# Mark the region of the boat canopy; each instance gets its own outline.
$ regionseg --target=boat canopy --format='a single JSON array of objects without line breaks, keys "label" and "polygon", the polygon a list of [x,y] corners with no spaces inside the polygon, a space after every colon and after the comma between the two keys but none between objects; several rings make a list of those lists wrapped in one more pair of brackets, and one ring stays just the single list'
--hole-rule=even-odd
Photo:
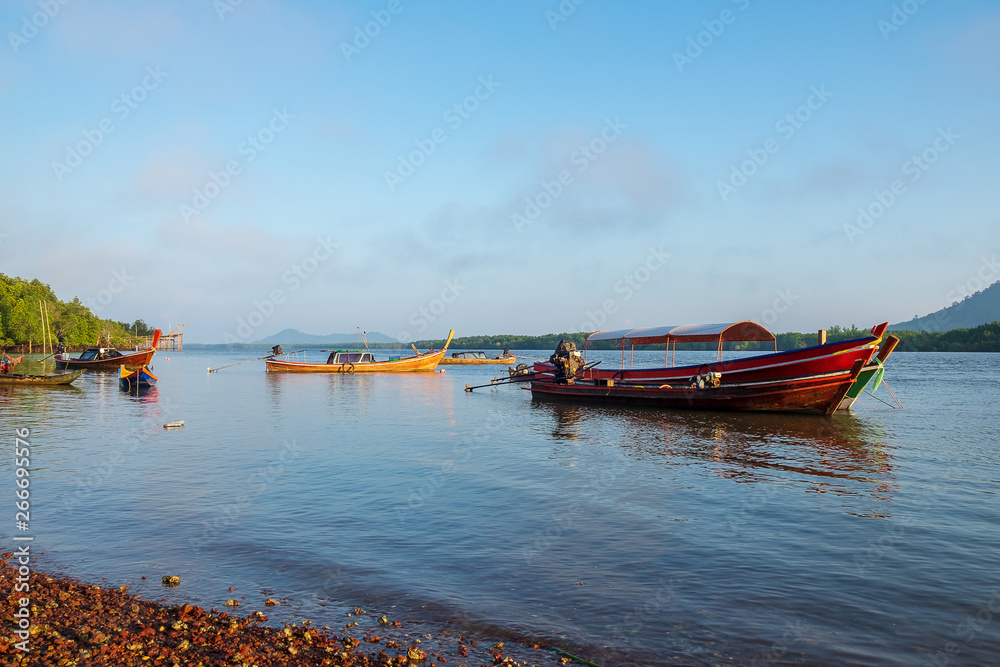
[{"label": "boat canopy", "polygon": [[749,321],[740,322],[673,326],[651,327],[602,331],[595,333],[588,337],[587,342],[610,340],[627,340],[634,344],[680,343],[693,342],[732,342],[761,341],[772,342],[776,341],[775,336],[762,325]]},{"label": "boat canopy", "polygon": [[659,344],[666,343],[666,356],[665,363],[669,363],[671,344],[674,350],[674,364],[676,364],[676,343],[717,342],[717,360],[721,360],[724,342],[745,342],[752,341],[773,342],[777,352],[776,337],[763,326],[750,321],[741,322],[652,327],[599,331],[589,336],[585,343],[585,361],[587,348],[591,341],[622,340],[622,367],[624,368],[625,341],[631,342],[634,361],[634,346],[638,344]]}]

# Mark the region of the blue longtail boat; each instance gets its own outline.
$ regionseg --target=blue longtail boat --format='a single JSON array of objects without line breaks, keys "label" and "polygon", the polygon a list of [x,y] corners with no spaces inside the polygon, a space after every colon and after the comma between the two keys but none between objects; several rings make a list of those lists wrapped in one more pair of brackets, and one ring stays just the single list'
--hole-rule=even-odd
[{"label": "blue longtail boat", "polygon": [[138,389],[146,389],[155,384],[158,379],[150,370],[148,366],[144,365],[139,369],[131,371],[126,369],[125,365],[121,365],[119,369],[119,380],[120,388],[124,390]]}]

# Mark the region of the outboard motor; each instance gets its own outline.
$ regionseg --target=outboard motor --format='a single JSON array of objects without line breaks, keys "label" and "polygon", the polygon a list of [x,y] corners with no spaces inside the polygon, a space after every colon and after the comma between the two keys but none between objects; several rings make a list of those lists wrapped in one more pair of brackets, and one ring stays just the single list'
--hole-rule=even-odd
[{"label": "outboard motor", "polygon": [[511,379],[516,380],[520,376],[535,376],[530,365],[526,363],[520,363],[514,368],[508,368],[508,374]]},{"label": "outboard motor", "polygon": [[561,340],[557,346],[555,352],[551,355],[549,360],[555,367],[554,381],[558,384],[570,384],[574,383],[577,375],[584,367],[584,362],[580,353],[577,349],[575,343],[569,341]]},{"label": "outboard motor", "polygon": [[282,348],[281,348],[280,344],[272,347],[272,352],[271,356],[279,356],[283,354]]}]

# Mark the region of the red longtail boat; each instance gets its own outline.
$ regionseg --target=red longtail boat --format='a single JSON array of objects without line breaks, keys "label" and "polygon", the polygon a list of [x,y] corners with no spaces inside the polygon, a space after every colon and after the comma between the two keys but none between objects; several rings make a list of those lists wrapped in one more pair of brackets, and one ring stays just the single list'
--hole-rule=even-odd
[{"label": "red longtail boat", "polygon": [[108,370],[118,371],[122,365],[127,369],[139,369],[149,364],[155,352],[161,333],[161,329],[155,329],[151,348],[129,352],[122,352],[112,348],[91,347],[86,350],[77,358],[72,358],[67,354],[63,353],[53,356],[59,368],[79,368],[93,370]]},{"label": "red longtail boat", "polygon": [[[657,327],[596,332],[586,339],[583,360],[586,365],[589,344],[596,341],[622,340],[622,368],[618,370],[590,368],[582,372],[580,380],[609,379],[621,381],[664,384],[681,382],[698,375],[721,373],[721,384],[781,379],[848,371],[859,358],[868,363],[876,352],[888,323],[875,326],[867,337],[782,352],[777,352],[775,336],[763,326],[753,322],[745,321],[732,323]],[[668,365],[657,368],[625,368],[626,348],[630,343],[633,351],[636,344],[667,344],[665,364],[676,363],[676,344],[696,342],[717,342],[716,360],[710,363],[684,366]],[[776,352],[722,362],[722,349],[725,342],[772,342]],[[534,372],[548,372],[554,369],[553,364],[540,362],[534,365]]]},{"label": "red longtail boat", "polygon": [[[723,343],[754,341],[777,343],[774,335],[761,325],[746,321],[725,324],[689,325],[598,332],[589,336],[582,355],[570,344],[561,343],[548,363],[537,363],[530,387],[534,398],[643,405],[656,407],[719,410],[830,413],[836,410],[864,367],[876,352],[887,323],[874,327],[868,337],[785,352],[777,352],[728,361],[721,361]],[[625,368],[626,344],[648,344],[665,343],[667,348],[665,362],[669,364],[671,347],[676,359],[676,343],[717,342],[716,362],[687,366],[666,365],[661,368]],[[586,362],[588,347],[591,341],[622,340],[622,366],[621,370],[599,369]]]}]

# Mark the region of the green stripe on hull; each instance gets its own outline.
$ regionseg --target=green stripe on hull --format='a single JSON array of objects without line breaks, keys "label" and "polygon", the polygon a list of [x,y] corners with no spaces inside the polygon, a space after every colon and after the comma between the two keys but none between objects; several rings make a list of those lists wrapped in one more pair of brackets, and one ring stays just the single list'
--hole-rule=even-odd
[{"label": "green stripe on hull", "polygon": [[872,365],[864,367],[858,377],[849,389],[846,396],[851,399],[856,399],[878,371],[880,370],[880,366],[876,365]]}]

